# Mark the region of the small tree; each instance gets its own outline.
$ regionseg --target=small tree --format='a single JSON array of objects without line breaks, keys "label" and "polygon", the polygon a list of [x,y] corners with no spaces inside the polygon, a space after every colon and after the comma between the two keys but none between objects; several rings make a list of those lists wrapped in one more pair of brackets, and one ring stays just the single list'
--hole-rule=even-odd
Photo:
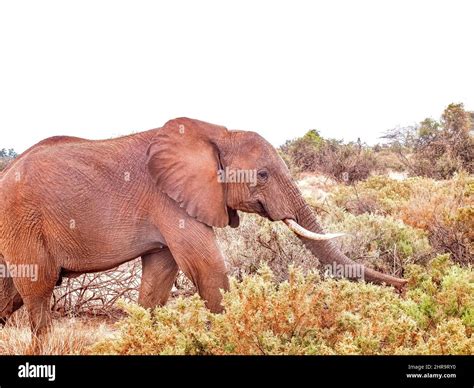
[{"label": "small tree", "polygon": [[342,140],[328,139],[322,138],[317,130],[310,130],[303,137],[287,142],[280,148],[280,152],[292,171],[301,172],[318,172],[332,177],[339,181],[343,181],[349,183],[367,178],[377,167],[377,162],[373,151],[359,140],[358,141],[345,144]]},{"label": "small tree", "polygon": [[9,163],[13,158],[17,157],[17,153],[12,149],[7,149],[4,148],[0,149],[0,171],[2,171]]},{"label": "small tree", "polygon": [[437,121],[431,118],[424,119],[418,126],[392,129],[384,137],[398,154],[400,159],[412,175],[418,175],[441,179],[449,178],[456,172],[464,170],[470,173],[474,173],[474,139],[471,133],[473,124],[472,119],[473,113],[464,110],[463,104],[450,104],[444,111],[441,117],[441,121]]},{"label": "small tree", "polygon": [[296,169],[297,172],[306,171],[314,171],[316,163],[317,155],[323,145],[324,141],[317,130],[314,129],[309,131],[302,137],[292,140],[287,141],[284,145],[280,147],[280,151],[284,156],[284,158],[290,166],[290,168]]}]

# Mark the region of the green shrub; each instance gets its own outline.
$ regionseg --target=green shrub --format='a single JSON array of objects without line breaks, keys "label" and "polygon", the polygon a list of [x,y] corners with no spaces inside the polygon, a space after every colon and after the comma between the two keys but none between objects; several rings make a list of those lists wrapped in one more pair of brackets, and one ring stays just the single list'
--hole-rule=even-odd
[{"label": "green shrub", "polygon": [[442,323],[449,318],[456,318],[460,320],[469,334],[473,334],[474,326],[474,274],[471,267],[464,269],[452,263],[448,254],[438,256],[430,262],[430,272],[418,265],[410,265],[407,269],[407,273],[410,279],[410,288],[407,293],[407,297],[414,302],[413,308],[411,312],[413,316],[422,327],[426,328],[432,325],[437,325]]},{"label": "green shrub", "polygon": [[348,234],[338,240],[342,251],[353,260],[360,261],[384,272],[401,275],[406,264],[427,261],[432,251],[427,237],[427,233],[422,230],[414,228],[405,224],[401,221],[389,216],[383,216],[375,214],[367,214],[355,215],[340,209],[334,209],[322,220],[328,231],[341,231]]},{"label": "green shrub", "polygon": [[411,180],[400,181],[394,180],[386,176],[377,175],[371,177],[364,181],[358,182],[351,186],[339,185],[333,192],[331,196],[332,202],[337,206],[342,207],[355,214],[367,213],[392,214],[399,208],[401,204],[408,200],[412,196]]}]

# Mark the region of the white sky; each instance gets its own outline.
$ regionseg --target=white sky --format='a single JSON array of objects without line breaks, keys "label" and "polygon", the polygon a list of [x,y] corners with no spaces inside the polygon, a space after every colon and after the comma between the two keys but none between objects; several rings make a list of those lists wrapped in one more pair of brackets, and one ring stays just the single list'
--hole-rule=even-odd
[{"label": "white sky", "polygon": [[105,138],[158,127],[172,117],[187,116],[224,125],[231,129],[256,130],[276,146],[315,127],[325,136],[353,140],[358,137],[372,144],[387,129],[420,121],[427,116],[438,118],[445,106],[451,102],[464,102],[467,109],[474,110],[474,1],[468,1],[283,1],[169,1],[165,4],[154,1],[0,1],[0,148],[13,147],[20,152],[43,138],[54,135],[72,135],[90,138]]}]

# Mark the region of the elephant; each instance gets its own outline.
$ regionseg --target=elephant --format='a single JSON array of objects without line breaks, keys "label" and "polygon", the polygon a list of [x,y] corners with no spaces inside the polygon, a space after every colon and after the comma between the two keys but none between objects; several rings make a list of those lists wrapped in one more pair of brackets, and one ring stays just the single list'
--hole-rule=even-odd
[{"label": "elephant", "polygon": [[[338,235],[324,233],[313,210],[303,198],[286,165],[273,146],[256,132],[236,130],[190,118],[176,118],[158,128],[108,140],[90,140],[61,136],[43,140],[18,157],[0,176],[0,259],[9,266],[28,265],[37,268],[37,280],[23,275],[0,282],[0,314],[4,322],[23,302],[28,312],[33,338],[41,339],[51,327],[50,299],[54,288],[63,277],[107,270],[141,256],[143,268],[138,302],[147,309],[166,303],[179,269],[191,280],[208,308],[215,313],[223,311],[221,290],[229,290],[228,271],[214,233],[214,228],[239,227],[239,211],[257,214],[274,222],[282,221],[299,236],[304,245],[323,263],[360,267],[366,281],[403,289],[406,280],[376,271],[358,264],[344,255],[332,239]],[[346,277],[357,278],[354,272]]]}]

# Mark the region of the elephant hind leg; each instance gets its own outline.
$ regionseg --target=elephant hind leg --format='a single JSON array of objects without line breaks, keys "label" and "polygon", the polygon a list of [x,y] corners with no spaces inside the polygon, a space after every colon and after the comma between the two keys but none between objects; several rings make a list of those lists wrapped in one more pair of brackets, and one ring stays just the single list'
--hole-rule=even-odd
[{"label": "elephant hind leg", "polygon": [[[23,300],[21,296],[17,290],[14,284],[13,279],[9,276],[2,276],[0,279],[0,326],[5,324],[14,312],[20,308],[23,304]],[[0,255],[0,266],[6,266],[6,264]],[[2,274],[6,274],[6,271],[2,271]]]},{"label": "elephant hind leg", "polygon": [[139,304],[146,308],[152,308],[164,305],[168,299],[174,282],[177,276],[178,271],[178,267],[169,249],[165,248],[158,252],[142,256],[142,276],[139,295]]},{"label": "elephant hind leg", "polygon": [[13,285],[13,282],[10,278],[11,285],[11,289],[5,292],[4,282],[0,282],[0,327],[6,324],[8,320],[13,314],[16,311],[23,306],[23,300],[21,296]]},{"label": "elephant hind leg", "polygon": [[58,280],[60,270],[50,265],[51,260],[49,260],[44,256],[29,264],[37,267],[37,277],[16,277],[13,279],[16,287],[22,298],[28,312],[32,336],[32,346],[31,351],[34,355],[42,353],[46,335],[47,335],[51,327],[51,297],[55,286]]},{"label": "elephant hind leg", "polygon": [[52,321],[51,320],[51,294],[47,296],[33,296],[25,297],[25,306],[28,310],[31,329],[32,333],[32,343],[30,352],[33,354],[39,354],[43,353],[43,347],[46,337],[50,330]]}]

